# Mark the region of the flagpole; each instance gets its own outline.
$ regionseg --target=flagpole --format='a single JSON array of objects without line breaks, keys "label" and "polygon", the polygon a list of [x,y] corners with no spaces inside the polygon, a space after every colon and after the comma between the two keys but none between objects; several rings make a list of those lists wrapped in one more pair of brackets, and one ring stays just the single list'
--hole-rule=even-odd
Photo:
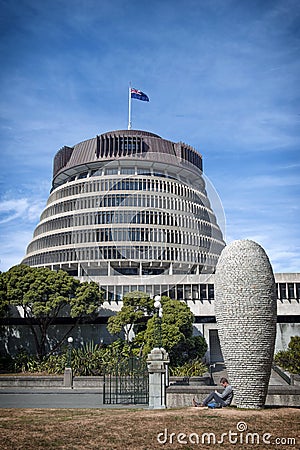
[{"label": "flagpole", "polygon": [[128,106],[128,130],[131,130],[131,83],[129,83],[129,89]]}]

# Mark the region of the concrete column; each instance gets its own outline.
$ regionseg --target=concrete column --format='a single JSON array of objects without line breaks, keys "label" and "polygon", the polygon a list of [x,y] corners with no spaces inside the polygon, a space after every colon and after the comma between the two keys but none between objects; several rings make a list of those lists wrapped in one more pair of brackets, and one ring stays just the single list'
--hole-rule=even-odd
[{"label": "concrete column", "polygon": [[148,367],[149,379],[149,409],[162,409],[166,408],[166,390],[169,359],[168,353],[162,348],[155,347],[148,355],[147,362]]},{"label": "concrete column", "polygon": [[64,387],[69,388],[73,388],[73,380],[72,369],[70,368],[65,368],[64,375]]}]

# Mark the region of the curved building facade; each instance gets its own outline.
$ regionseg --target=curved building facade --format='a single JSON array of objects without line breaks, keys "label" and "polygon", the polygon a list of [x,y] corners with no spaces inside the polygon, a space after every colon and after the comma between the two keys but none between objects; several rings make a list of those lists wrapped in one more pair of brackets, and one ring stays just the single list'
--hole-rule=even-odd
[{"label": "curved building facade", "polygon": [[59,150],[54,159],[52,190],[24,259],[22,263],[37,267],[49,267],[55,271],[60,268],[83,280],[92,279],[100,284],[109,302],[120,301],[125,293],[136,289],[145,291],[152,295],[166,294],[178,299],[201,299],[201,278],[206,279],[213,273],[219,256],[225,244],[207,195],[205,183],[202,174],[202,157],[194,148],[181,142],[175,143],[148,132],[133,130],[121,130],[105,133],[71,147],[66,146]]}]

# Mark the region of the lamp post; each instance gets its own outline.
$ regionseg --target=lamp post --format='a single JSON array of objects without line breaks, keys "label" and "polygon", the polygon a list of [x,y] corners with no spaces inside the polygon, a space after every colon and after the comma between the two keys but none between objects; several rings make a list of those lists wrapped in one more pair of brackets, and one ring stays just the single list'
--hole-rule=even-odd
[{"label": "lamp post", "polygon": [[216,366],[216,364],[214,363],[209,365],[210,373],[210,385],[214,385],[213,372],[213,368],[217,367]]},{"label": "lamp post", "polygon": [[166,408],[166,387],[168,384],[168,370],[169,358],[168,354],[164,348],[162,348],[162,332],[161,325],[163,312],[161,302],[161,297],[158,295],[154,297],[155,318],[154,325],[154,347],[148,355],[147,362],[149,377],[149,408],[158,409]]},{"label": "lamp post", "polygon": [[68,349],[67,360],[64,373],[64,386],[69,388],[73,388],[73,378],[71,364],[72,345],[73,341],[73,337],[69,336],[67,340],[68,342]]},{"label": "lamp post", "polygon": [[156,309],[155,326],[154,331],[154,335],[155,347],[162,348],[161,326],[162,312],[161,297],[158,295],[154,297],[154,308]]},{"label": "lamp post", "polygon": [[71,361],[72,347],[73,339],[70,335],[70,337],[68,337],[68,351],[67,366],[65,367],[71,368]]}]

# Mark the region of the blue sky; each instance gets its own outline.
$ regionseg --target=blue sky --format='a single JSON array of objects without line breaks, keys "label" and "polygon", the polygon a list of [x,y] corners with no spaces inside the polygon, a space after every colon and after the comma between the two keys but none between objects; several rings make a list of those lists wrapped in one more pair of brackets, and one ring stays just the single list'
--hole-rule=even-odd
[{"label": "blue sky", "polygon": [[0,236],[0,270],[5,270],[21,261],[47,199],[51,185],[53,156],[64,145],[72,145],[106,131],[127,128],[128,83],[148,94],[150,102],[133,101],[133,128],[151,131],[167,139],[186,142],[196,148],[204,157],[204,172],[220,196],[226,219],[226,242],[247,237],[260,243],[268,253],[275,272],[300,272],[299,184],[300,106],[300,4],[298,0],[150,0],[0,0],[1,95],[0,100],[1,121]]}]

